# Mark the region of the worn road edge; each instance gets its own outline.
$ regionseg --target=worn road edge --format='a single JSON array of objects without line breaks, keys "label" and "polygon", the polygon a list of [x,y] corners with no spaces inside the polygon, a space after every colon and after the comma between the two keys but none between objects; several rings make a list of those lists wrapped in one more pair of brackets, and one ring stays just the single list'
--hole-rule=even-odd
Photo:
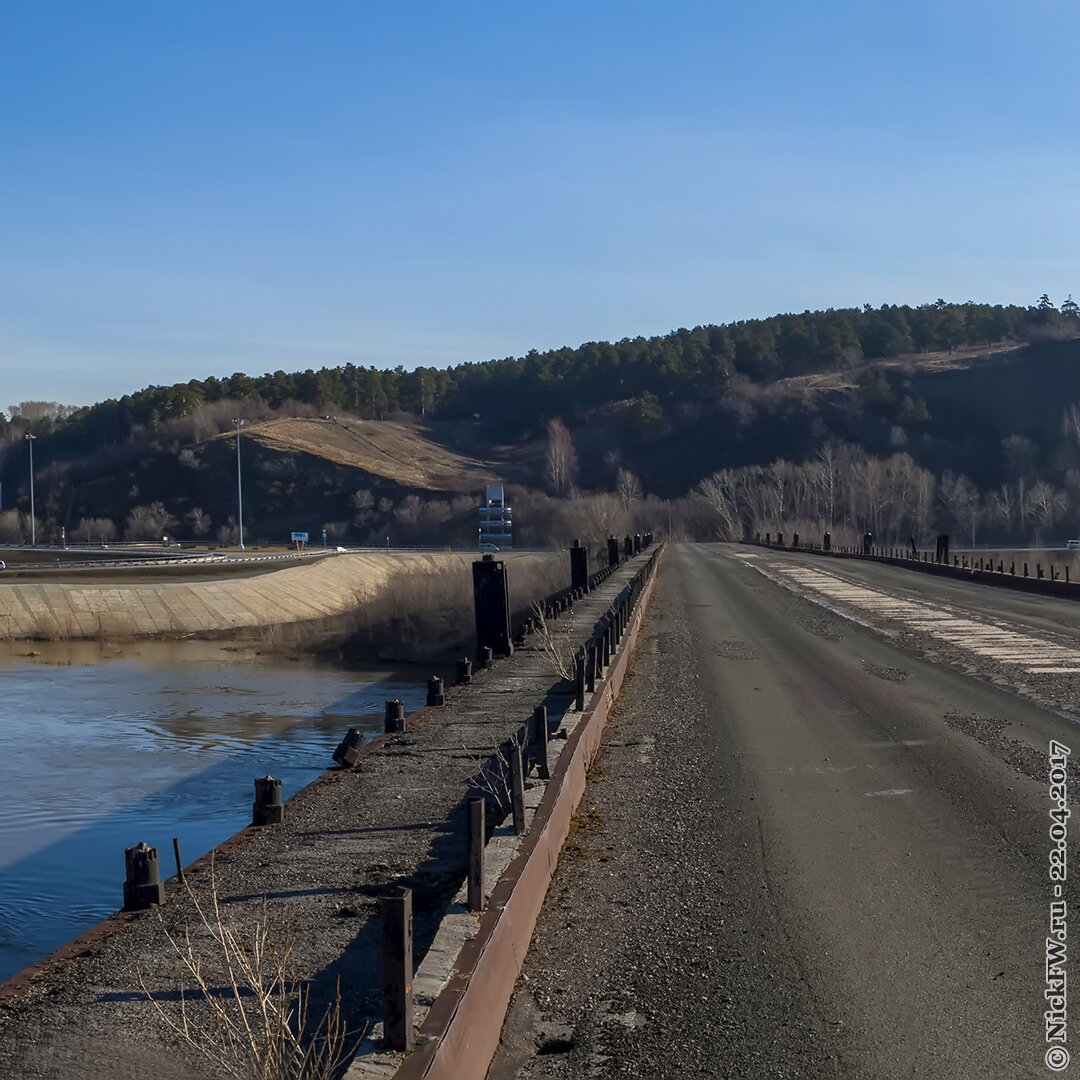
[{"label": "worn road edge", "polygon": [[622,645],[563,751],[520,849],[492,891],[475,936],[462,947],[449,982],[438,995],[419,1031],[418,1048],[403,1061],[393,1080],[483,1080],[498,1045],[506,1012],[573,816],[584,793],[588,768],[596,755],[607,718],[624,679],[662,561],[663,549],[630,623]]}]

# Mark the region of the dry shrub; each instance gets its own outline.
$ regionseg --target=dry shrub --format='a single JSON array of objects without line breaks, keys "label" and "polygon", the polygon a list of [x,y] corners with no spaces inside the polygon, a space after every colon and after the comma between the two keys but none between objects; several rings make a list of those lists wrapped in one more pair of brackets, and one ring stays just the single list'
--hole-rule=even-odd
[{"label": "dry shrub", "polygon": [[[475,620],[471,567],[467,565],[432,568],[400,575],[373,597],[358,594],[356,598],[356,623],[352,644],[366,651],[386,651],[391,647],[396,660],[426,660],[458,650],[471,641],[475,630]],[[569,557],[565,553],[512,556],[506,559],[509,601],[513,618],[517,619],[529,614],[533,603],[569,585]]]},{"label": "dry shrub", "polygon": [[222,913],[211,865],[211,902],[204,908],[188,884],[187,891],[197,916],[196,926],[186,925],[182,936],[175,936],[161,925],[182,969],[178,1006],[174,1011],[152,993],[140,974],[140,985],[167,1026],[222,1074],[241,1080],[329,1080],[338,1076],[354,1054],[361,1037],[347,1032],[341,1013],[340,983],[326,1012],[314,1024],[308,1014],[310,987],[296,976],[294,939],[288,908],[282,921],[274,922],[265,903],[259,917],[248,931],[241,930]]},{"label": "dry shrub", "polygon": [[468,568],[442,567],[413,572],[397,577],[372,599],[359,594],[356,599],[357,615],[354,643],[376,649],[392,645],[399,659],[426,659],[460,645],[469,638],[474,625],[471,575]]},{"label": "dry shrub", "polygon": [[544,615],[544,604],[533,602],[532,608],[535,630],[535,639],[550,673],[564,680],[573,680],[574,658],[575,647],[574,632],[575,628],[572,614],[568,613],[567,617],[557,622],[549,622]]},{"label": "dry shrub", "polygon": [[525,743],[520,732],[513,735],[506,743],[495,747],[487,759],[465,747],[465,753],[471,758],[472,768],[466,780],[471,788],[480,792],[493,805],[497,818],[503,818],[512,809],[512,776],[510,758],[513,753],[525,751]]},{"label": "dry shrub", "polygon": [[566,551],[552,553],[524,555],[507,559],[508,590],[510,609],[516,616],[531,614],[532,605],[570,586],[570,557]]}]

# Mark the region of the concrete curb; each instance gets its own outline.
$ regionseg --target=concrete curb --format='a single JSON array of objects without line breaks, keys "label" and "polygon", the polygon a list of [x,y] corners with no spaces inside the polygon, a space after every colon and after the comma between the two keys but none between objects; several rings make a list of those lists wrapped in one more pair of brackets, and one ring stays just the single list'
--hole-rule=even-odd
[{"label": "concrete curb", "polygon": [[493,890],[475,936],[462,946],[449,981],[435,999],[419,1031],[419,1048],[405,1059],[394,1075],[397,1080],[483,1080],[498,1044],[506,1011],[573,816],[584,793],[588,768],[596,755],[607,718],[624,679],[662,559],[662,548],[655,568],[635,610],[622,645],[559,758],[532,823],[518,851]]}]

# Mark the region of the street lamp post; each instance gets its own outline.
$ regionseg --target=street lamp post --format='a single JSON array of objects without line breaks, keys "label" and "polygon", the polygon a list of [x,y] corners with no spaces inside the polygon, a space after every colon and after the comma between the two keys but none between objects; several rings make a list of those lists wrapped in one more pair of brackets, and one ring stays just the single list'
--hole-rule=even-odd
[{"label": "street lamp post", "polygon": [[30,512],[32,539],[32,546],[36,548],[36,531],[34,495],[33,441],[37,438],[32,433],[26,432],[25,437],[29,444],[30,486]]},{"label": "street lamp post", "polygon": [[236,427],[237,441],[236,447],[237,451],[237,483],[238,505],[238,550],[244,550],[243,535],[242,498],[241,473],[240,442],[240,429],[244,422],[242,418],[234,418],[233,422]]}]

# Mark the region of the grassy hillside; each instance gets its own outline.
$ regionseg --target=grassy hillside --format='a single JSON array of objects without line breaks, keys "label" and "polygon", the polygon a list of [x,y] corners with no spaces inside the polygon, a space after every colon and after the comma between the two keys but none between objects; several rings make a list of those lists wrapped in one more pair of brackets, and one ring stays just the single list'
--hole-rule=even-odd
[{"label": "grassy hillside", "polygon": [[367,421],[343,416],[330,419],[298,418],[277,419],[255,424],[244,429],[244,434],[266,448],[286,454],[299,453],[315,456],[405,488],[435,492],[461,492],[477,490],[495,479],[491,466],[455,453],[431,441],[413,427],[388,421]]}]

